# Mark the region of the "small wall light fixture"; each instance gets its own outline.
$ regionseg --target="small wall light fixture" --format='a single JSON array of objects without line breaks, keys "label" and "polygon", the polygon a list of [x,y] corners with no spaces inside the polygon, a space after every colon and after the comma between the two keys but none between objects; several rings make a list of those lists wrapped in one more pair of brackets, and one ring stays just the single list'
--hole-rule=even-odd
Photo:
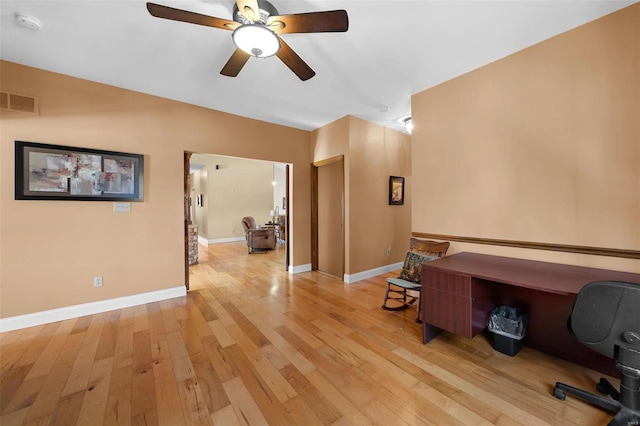
[{"label": "small wall light fixture", "polygon": [[411,115],[403,120],[405,127],[405,131],[410,135],[412,134],[413,126],[412,119]]}]

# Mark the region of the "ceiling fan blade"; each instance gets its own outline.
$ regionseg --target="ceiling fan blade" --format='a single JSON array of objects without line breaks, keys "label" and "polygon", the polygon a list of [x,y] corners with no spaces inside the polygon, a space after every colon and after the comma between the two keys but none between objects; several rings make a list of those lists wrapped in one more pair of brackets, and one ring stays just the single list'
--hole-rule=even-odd
[{"label": "ceiling fan blade", "polygon": [[315,72],[292,50],[290,46],[281,39],[279,40],[281,45],[277,55],[303,82],[311,78],[315,75]]},{"label": "ceiling fan blade", "polygon": [[249,20],[253,22],[258,22],[260,19],[260,15],[259,8],[257,0],[237,0],[236,3],[239,11],[242,16]]},{"label": "ceiling fan blade", "polygon": [[251,56],[242,50],[237,48],[232,55],[220,72],[220,74],[231,77],[236,77]]},{"label": "ceiling fan blade", "polygon": [[267,21],[267,25],[277,34],[296,33],[338,32],[347,32],[349,24],[346,10],[332,10],[334,11],[315,12],[275,16],[270,16]]},{"label": "ceiling fan blade", "polygon": [[209,16],[161,5],[151,3],[147,3],[147,8],[150,14],[155,17],[195,24],[228,30],[235,30],[240,24],[233,21]]}]

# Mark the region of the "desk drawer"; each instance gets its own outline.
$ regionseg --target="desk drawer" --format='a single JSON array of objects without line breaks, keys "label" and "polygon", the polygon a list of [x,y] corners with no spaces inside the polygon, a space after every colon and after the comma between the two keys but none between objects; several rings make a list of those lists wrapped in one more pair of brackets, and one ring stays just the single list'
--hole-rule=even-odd
[{"label": "desk drawer", "polygon": [[465,275],[461,275],[432,268],[425,264],[422,271],[422,288],[421,297],[423,322],[436,327],[470,339],[486,327],[488,320],[488,313],[494,306],[491,294],[492,290],[490,285]]},{"label": "desk drawer", "polygon": [[472,282],[471,277],[453,274],[449,272],[445,272],[435,269],[429,268],[428,264],[423,264],[421,283],[423,287],[427,287],[434,288],[441,291],[467,297],[471,297],[471,284]]},{"label": "desk drawer", "polygon": [[422,314],[423,322],[453,333],[468,338],[472,338],[472,300],[471,298],[439,290],[435,288],[423,286],[421,292]]}]

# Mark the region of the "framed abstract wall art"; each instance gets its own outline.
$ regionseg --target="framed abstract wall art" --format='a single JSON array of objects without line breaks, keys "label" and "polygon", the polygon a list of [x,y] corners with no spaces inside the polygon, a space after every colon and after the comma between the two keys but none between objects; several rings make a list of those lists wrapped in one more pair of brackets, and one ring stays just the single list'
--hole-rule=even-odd
[{"label": "framed abstract wall art", "polygon": [[69,200],[92,201],[143,201],[144,156],[137,154],[28,142],[15,141],[15,200]]}]

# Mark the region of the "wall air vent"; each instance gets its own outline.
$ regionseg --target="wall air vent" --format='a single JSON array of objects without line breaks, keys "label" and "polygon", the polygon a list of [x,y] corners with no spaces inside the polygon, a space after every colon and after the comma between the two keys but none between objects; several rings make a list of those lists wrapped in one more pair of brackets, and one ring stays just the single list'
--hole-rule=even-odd
[{"label": "wall air vent", "polygon": [[3,91],[4,92],[0,92],[0,108],[12,111],[35,114],[39,114],[38,108],[39,106],[37,98]]}]

